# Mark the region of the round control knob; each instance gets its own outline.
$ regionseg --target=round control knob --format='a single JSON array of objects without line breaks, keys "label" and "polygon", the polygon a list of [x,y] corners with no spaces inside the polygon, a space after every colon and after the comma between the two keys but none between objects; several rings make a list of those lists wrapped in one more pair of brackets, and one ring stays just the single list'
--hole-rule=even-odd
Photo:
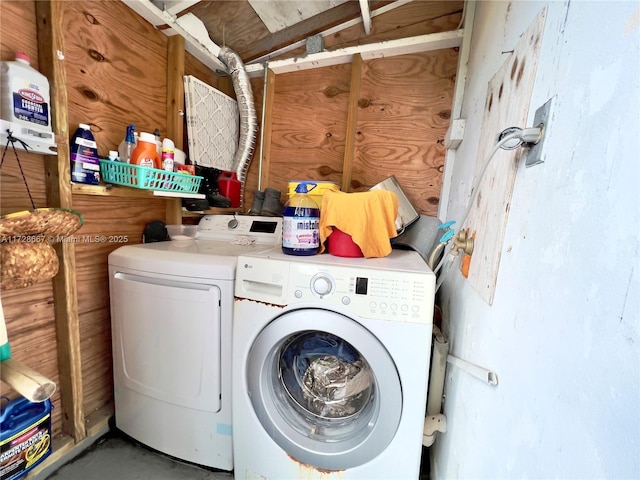
[{"label": "round control knob", "polygon": [[324,273],[320,273],[315,275],[311,280],[311,284],[310,286],[312,293],[318,296],[322,297],[331,293],[334,287],[334,282],[330,275]]}]

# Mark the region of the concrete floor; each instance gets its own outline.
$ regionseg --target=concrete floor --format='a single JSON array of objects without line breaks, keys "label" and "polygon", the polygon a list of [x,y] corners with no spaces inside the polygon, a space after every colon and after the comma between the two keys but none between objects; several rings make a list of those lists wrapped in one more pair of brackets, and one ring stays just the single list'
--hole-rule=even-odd
[{"label": "concrete floor", "polygon": [[[93,445],[75,458],[45,478],[49,480],[233,480],[233,474],[229,472],[205,468],[178,460],[141,445],[116,430],[112,430]],[[423,448],[422,466],[419,480],[429,480],[429,469],[428,450]]]},{"label": "concrete floor", "polygon": [[233,480],[232,473],[200,467],[180,461],[142,446],[119,434],[110,432],[77,457],[47,477],[47,480],[196,480]]}]

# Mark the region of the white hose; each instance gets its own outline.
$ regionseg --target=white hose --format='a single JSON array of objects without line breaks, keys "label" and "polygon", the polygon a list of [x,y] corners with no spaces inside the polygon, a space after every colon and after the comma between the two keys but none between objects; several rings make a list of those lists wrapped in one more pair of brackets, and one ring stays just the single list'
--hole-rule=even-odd
[{"label": "white hose", "polygon": [[[485,159],[481,168],[480,173],[472,185],[471,196],[461,221],[459,224],[461,229],[463,228],[477,196],[480,184],[487,169],[489,164],[500,148],[510,141],[521,137],[523,131],[518,131],[507,135],[498,141],[497,143]],[[441,272],[436,285],[436,292],[437,292],[447,274],[450,271],[456,256],[457,257],[461,256],[456,253],[449,250],[449,255],[445,254],[440,262],[434,270],[434,273],[438,271],[443,265],[445,258],[449,260]]]},{"label": "white hose", "polygon": [[484,161],[479,175],[472,185],[471,197],[469,201],[461,222],[459,223],[461,230],[464,226],[478,193],[480,183],[490,162],[500,148],[508,142],[521,136],[522,132],[518,131],[507,135],[496,144]]},{"label": "white hose", "polygon": [[431,268],[434,273],[436,273],[436,268],[437,268],[434,264],[438,255],[440,255],[445,247],[445,243],[440,242],[431,250],[427,263],[430,268]]},{"label": "white hose", "polygon": [[[450,248],[445,252],[443,253],[442,257],[437,265],[432,269],[433,273],[437,273],[443,266],[450,253],[451,249]],[[446,245],[444,244],[439,244],[442,245]]]},{"label": "white hose", "polygon": [[437,293],[445,278],[448,273],[452,268],[451,268],[456,258],[459,258],[459,255],[454,254],[450,252],[447,256],[448,261],[443,268],[443,269],[438,278],[435,288],[435,292]]}]

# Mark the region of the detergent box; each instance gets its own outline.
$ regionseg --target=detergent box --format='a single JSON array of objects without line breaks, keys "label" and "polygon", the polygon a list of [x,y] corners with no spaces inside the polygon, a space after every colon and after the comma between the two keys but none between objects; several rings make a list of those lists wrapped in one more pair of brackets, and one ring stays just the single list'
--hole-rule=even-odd
[{"label": "detergent box", "polygon": [[[22,396],[2,404],[0,411],[0,480],[14,480],[25,477],[29,471],[45,459],[52,452],[51,437],[51,412],[52,406],[50,400],[38,403],[31,402]],[[3,402],[7,399],[3,396]]]}]

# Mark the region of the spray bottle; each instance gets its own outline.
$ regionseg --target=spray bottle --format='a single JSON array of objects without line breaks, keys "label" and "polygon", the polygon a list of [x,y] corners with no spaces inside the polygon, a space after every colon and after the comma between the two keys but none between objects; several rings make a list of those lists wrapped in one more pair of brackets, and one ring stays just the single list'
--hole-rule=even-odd
[{"label": "spray bottle", "polygon": [[135,148],[136,142],[134,134],[135,130],[135,124],[127,125],[126,132],[126,136],[120,144],[118,148],[118,154],[120,161],[127,163],[131,162],[130,161],[131,154]]}]

